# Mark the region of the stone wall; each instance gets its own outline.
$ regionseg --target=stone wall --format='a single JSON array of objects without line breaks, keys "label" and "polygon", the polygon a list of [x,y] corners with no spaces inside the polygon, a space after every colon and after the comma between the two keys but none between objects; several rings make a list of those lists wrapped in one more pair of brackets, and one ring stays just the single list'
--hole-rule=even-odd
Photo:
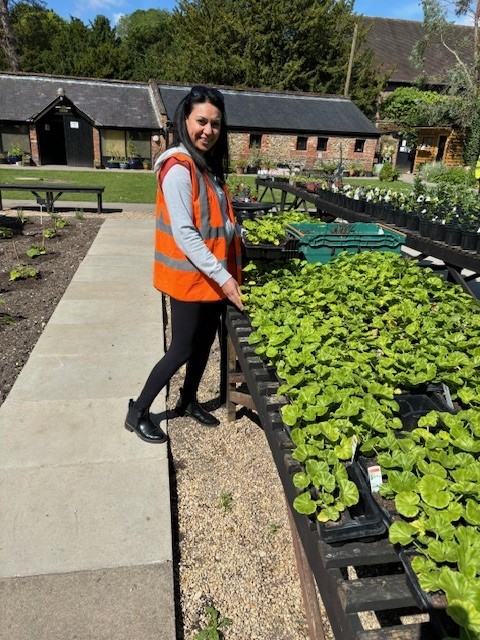
[{"label": "stone wall", "polygon": [[[295,164],[307,168],[312,168],[322,162],[338,162],[342,157],[345,167],[354,162],[360,165],[367,171],[372,170],[377,140],[373,138],[358,137],[313,136],[307,136],[306,150],[296,150],[297,135],[263,134],[261,148],[258,150],[263,158],[279,163]],[[229,133],[229,139],[231,160],[233,166],[235,158],[241,158],[248,162],[252,155],[253,150],[249,148],[250,137],[248,133]],[[317,151],[318,137],[324,137],[328,139],[326,151]],[[355,152],[355,143],[357,139],[365,140],[363,152]]]}]

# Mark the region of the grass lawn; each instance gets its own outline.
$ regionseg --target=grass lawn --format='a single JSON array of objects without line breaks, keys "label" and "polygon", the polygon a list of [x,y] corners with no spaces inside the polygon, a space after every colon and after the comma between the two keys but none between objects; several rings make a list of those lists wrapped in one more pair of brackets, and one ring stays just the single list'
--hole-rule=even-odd
[{"label": "grass lawn", "polygon": [[[140,203],[155,204],[156,186],[155,174],[151,171],[139,170],[128,170],[124,171],[108,170],[77,171],[73,170],[51,170],[20,168],[0,168],[0,183],[26,184],[30,183],[67,184],[73,186],[105,186],[103,202],[122,203]],[[61,196],[60,200],[96,202],[96,194],[68,193]],[[35,196],[28,191],[3,191],[2,198],[24,200],[29,199],[36,200]]]},{"label": "grass lawn", "polygon": [[[26,184],[31,183],[43,183],[64,184],[86,186],[105,186],[103,198],[104,203],[130,203],[155,204],[156,180],[152,171],[138,170],[119,171],[115,170],[94,170],[90,171],[62,170],[51,170],[39,168],[0,167],[0,183]],[[387,182],[381,182],[377,179],[361,178],[347,178],[343,183],[359,184],[401,191],[408,191],[412,189],[412,185],[401,181]],[[248,186],[254,194],[256,190],[255,180],[257,175],[239,175],[231,174],[228,179],[228,183],[231,190],[238,183]],[[11,200],[36,200],[36,196],[27,191],[3,191],[3,198]],[[68,193],[63,195],[60,199],[73,201],[96,202],[96,194]],[[293,196],[288,195],[287,202],[292,200]]]},{"label": "grass lawn", "polygon": [[354,178],[343,178],[343,184],[361,185],[367,188],[373,188],[377,187],[381,189],[389,189],[398,192],[410,192],[413,188],[413,184],[405,182],[401,180],[389,181],[390,182],[381,181],[377,178],[364,178],[360,177],[358,178],[352,177]]}]

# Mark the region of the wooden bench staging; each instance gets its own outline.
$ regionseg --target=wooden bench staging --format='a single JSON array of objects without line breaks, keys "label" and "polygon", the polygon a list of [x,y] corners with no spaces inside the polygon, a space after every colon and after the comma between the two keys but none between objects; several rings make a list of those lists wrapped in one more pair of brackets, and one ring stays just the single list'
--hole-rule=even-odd
[{"label": "wooden bench staging", "polygon": [[[35,195],[38,203],[41,207],[45,205],[47,213],[52,214],[54,211],[54,204],[63,193],[97,193],[97,212],[102,214],[102,196],[105,186],[91,186],[52,184],[47,183],[43,184],[22,184],[0,183],[0,211],[3,207],[2,202],[2,191],[10,190],[11,191],[29,191]],[[45,193],[45,197],[40,196],[41,193]]]}]

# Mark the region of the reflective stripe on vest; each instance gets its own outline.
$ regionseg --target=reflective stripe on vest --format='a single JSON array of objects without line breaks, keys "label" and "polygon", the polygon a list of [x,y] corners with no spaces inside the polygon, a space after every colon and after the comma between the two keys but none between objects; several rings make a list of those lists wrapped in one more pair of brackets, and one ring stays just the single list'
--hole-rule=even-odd
[{"label": "reflective stripe on vest", "polygon": [[[210,278],[198,270],[179,248],[173,237],[168,211],[160,184],[157,191],[155,241],[154,286],[161,291],[177,299],[185,301],[216,301],[225,297],[220,287]],[[190,156],[180,152],[172,155],[184,164],[188,164],[192,183],[192,199],[193,225],[198,231],[206,246],[226,269],[240,282],[241,251],[239,238],[235,235],[230,246],[227,245],[221,207],[217,194],[207,178],[199,172]],[[233,225],[235,219],[230,201],[227,196],[227,208],[229,217]]]}]

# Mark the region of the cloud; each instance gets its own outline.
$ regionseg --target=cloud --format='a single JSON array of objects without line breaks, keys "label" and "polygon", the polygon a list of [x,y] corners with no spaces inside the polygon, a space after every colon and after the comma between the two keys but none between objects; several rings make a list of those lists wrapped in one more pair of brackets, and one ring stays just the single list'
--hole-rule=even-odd
[{"label": "cloud", "polygon": [[114,13],[111,19],[111,22],[112,26],[116,26],[121,18],[127,14],[123,13]]},{"label": "cloud", "polygon": [[[94,18],[97,14],[103,15],[107,15],[112,13],[112,10],[116,9],[121,10],[126,4],[125,0],[87,0],[84,2],[77,2],[75,6],[75,16],[80,17],[84,15],[90,16],[91,14]],[[113,15],[119,15],[119,11],[117,13]]]}]

